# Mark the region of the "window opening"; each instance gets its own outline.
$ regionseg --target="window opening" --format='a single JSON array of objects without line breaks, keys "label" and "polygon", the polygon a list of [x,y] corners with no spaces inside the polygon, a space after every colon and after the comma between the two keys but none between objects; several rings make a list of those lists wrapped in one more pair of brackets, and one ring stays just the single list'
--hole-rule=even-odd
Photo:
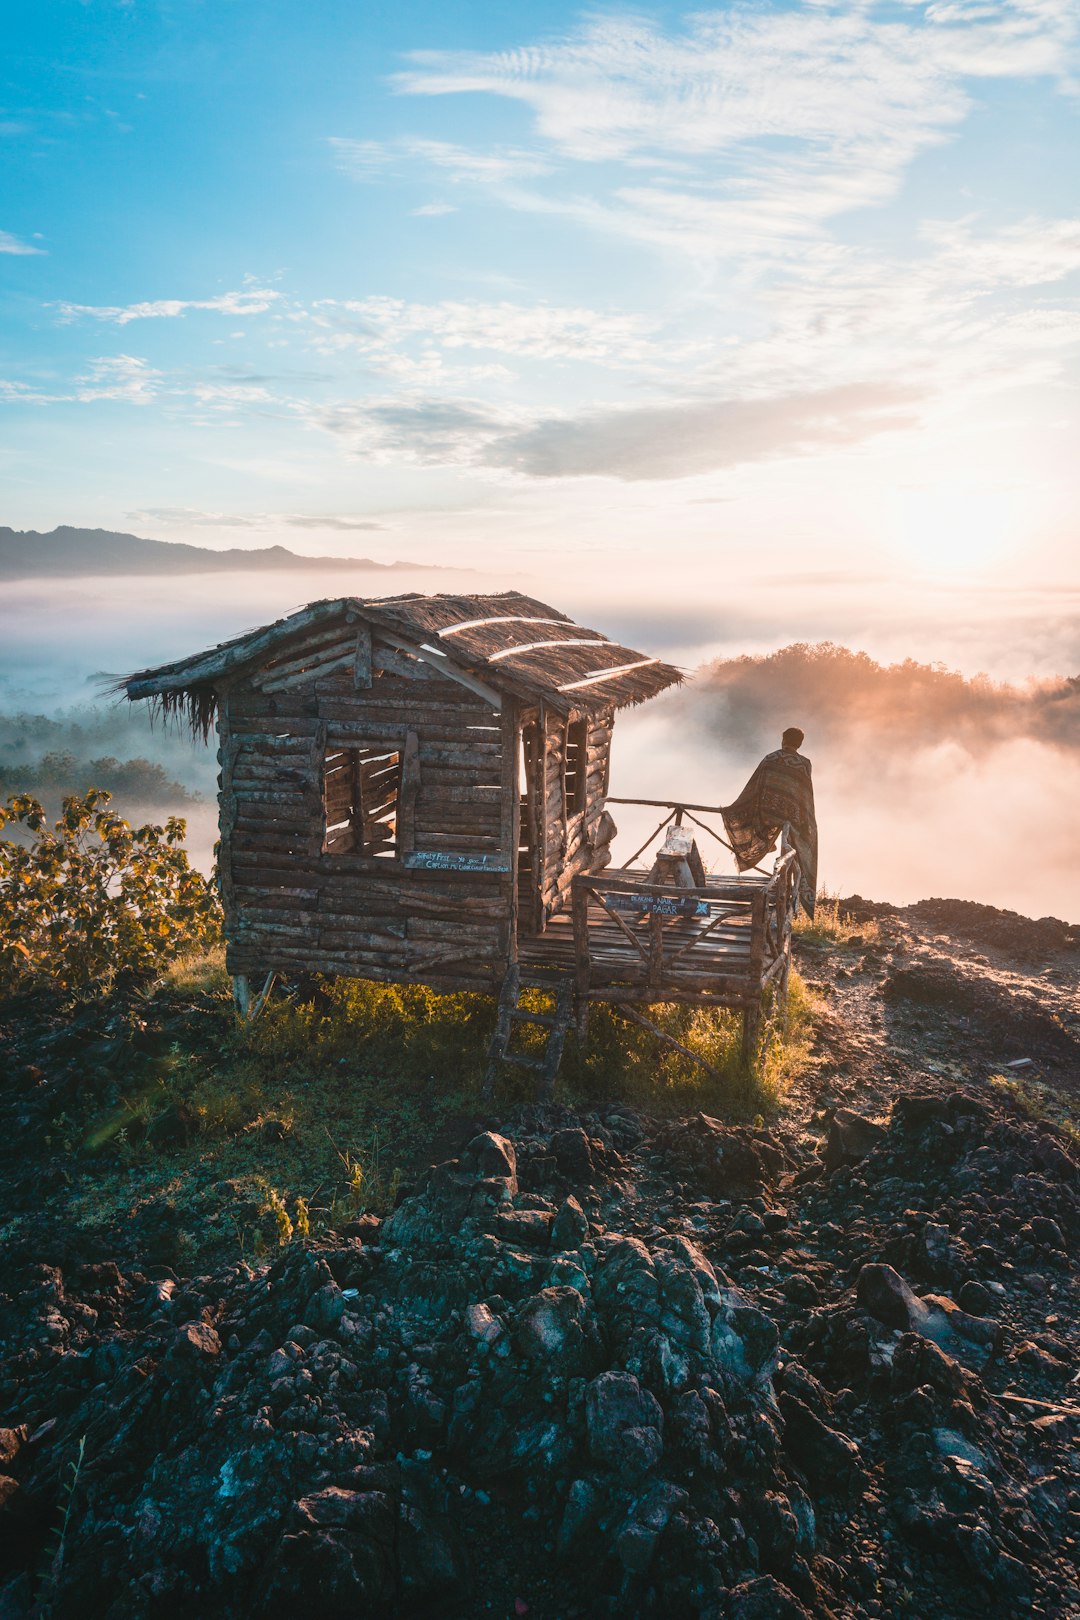
[{"label": "window opening", "polygon": [[401,781],[401,749],[374,744],[357,748],[328,748],[324,760],[323,789],[325,816],[324,853],[353,853],[371,857],[396,858],[398,851],[398,823]]},{"label": "window opening", "polygon": [[587,798],[586,791],[588,760],[588,719],[584,718],[570,723],[567,728],[565,754],[565,801],[567,817],[573,817],[585,811]]}]

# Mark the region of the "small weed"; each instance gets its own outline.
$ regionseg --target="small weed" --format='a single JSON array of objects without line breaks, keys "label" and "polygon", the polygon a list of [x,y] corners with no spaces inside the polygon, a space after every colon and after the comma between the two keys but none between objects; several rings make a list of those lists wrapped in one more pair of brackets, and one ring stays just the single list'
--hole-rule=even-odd
[{"label": "small weed", "polygon": [[1024,1116],[1032,1120],[1043,1120],[1053,1124],[1075,1139],[1080,1138],[1080,1119],[1075,1102],[1068,1094],[1041,1082],[998,1073],[989,1075],[989,1084],[1009,1097]]},{"label": "small weed", "polygon": [[59,1522],[50,1534],[45,1547],[45,1568],[42,1581],[43,1587],[47,1590],[55,1586],[63,1566],[68,1529],[74,1496],[78,1483],[84,1458],[86,1439],[85,1435],[80,1438],[76,1458],[69,1463],[62,1479],[60,1493],[63,1509]]},{"label": "small weed", "polygon": [[801,910],[794,923],[794,932],[802,942],[810,944],[855,945],[863,947],[879,942],[881,935],[880,923],[874,919],[859,921],[841,910],[840,898],[823,890],[817,899],[814,918],[810,918]]},{"label": "small weed", "polygon": [[266,1200],[262,1214],[269,1216],[275,1240],[279,1247],[284,1247],[291,1239],[295,1228],[289,1215],[283,1196],[274,1188],[267,1185]]},{"label": "small weed", "polygon": [[367,1144],[359,1153],[354,1150],[335,1150],[344,1171],[343,1195],[332,1201],[329,1214],[332,1225],[339,1225],[367,1211],[384,1212],[393,1207],[401,1179],[401,1168],[395,1167],[389,1171],[384,1167],[378,1126],[372,1128]]}]

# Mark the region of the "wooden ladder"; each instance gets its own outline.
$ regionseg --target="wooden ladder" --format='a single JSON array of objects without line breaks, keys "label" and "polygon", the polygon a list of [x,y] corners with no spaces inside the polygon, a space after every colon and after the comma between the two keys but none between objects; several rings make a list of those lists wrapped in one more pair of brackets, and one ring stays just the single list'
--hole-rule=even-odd
[{"label": "wooden ladder", "polygon": [[[490,1096],[501,1064],[508,1064],[534,1071],[537,1100],[549,1100],[552,1094],[574,1008],[574,979],[572,974],[555,969],[523,969],[516,961],[508,966],[499,996],[496,1028],[491,1042],[483,1084],[483,1096]],[[509,1050],[515,1022],[532,1024],[547,1029],[547,1038],[542,1050],[535,1053],[520,1053]],[[521,992],[526,989],[540,989],[552,997],[553,1011],[544,1013],[535,1012],[520,1005]]]}]

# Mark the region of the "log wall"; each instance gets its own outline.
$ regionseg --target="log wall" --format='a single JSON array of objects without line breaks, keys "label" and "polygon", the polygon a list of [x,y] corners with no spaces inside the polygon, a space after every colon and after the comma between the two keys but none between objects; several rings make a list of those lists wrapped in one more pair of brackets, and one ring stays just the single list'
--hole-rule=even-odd
[{"label": "log wall", "polygon": [[[219,709],[221,843],[220,862],[229,972],[254,976],[272,970],[319,971],[453,988],[495,988],[515,944],[515,861],[517,841],[517,723],[515,703],[505,698],[501,715],[472,693],[408,654],[377,643],[358,648],[356,633],[325,638],[315,653],[235,680],[222,691]],[[386,854],[325,852],[324,760],[328,751],[365,747],[381,743],[401,752],[401,784],[395,843]]]},{"label": "log wall", "polygon": [[[542,788],[538,788],[541,847],[540,897],[543,920],[567,906],[573,877],[578,874],[597,873],[609,865],[612,824],[605,810],[614,712],[597,716],[573,715],[566,717],[547,711],[543,721],[543,753],[540,762]],[[567,782],[567,746],[574,726],[584,720],[584,754],[585,776],[582,810],[572,814],[572,795]]]}]

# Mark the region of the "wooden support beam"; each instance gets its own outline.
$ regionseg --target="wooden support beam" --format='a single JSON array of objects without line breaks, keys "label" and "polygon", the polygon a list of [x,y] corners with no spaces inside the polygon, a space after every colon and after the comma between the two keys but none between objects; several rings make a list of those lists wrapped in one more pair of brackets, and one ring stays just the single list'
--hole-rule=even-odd
[{"label": "wooden support beam", "polygon": [[705,1059],[676,1040],[630,1006],[616,1003],[615,1010],[619,1016],[649,1031],[658,1041],[699,1065],[713,1078],[722,1082],[725,1076]]}]

